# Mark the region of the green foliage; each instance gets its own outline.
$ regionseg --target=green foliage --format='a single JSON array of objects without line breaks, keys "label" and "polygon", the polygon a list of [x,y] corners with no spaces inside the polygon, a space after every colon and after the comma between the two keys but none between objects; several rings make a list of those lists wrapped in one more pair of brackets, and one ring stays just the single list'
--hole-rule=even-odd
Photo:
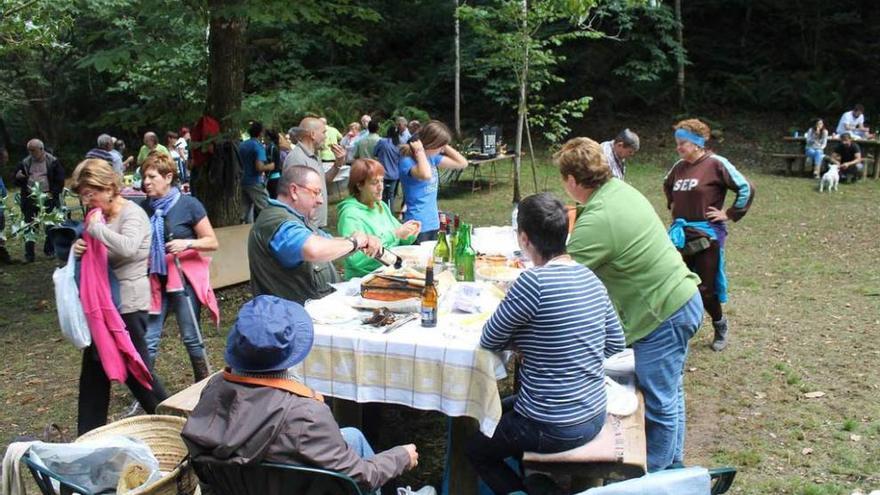
[{"label": "green foliage", "polygon": [[599,39],[607,35],[591,26],[591,16],[596,1],[534,1],[524,6],[522,1],[500,0],[489,4],[458,7],[460,16],[471,28],[476,37],[473,43],[480,46],[479,55],[469,63],[464,64],[465,72],[484,83],[483,92],[498,104],[508,106],[519,105],[519,88],[524,81],[527,86],[526,106],[530,123],[542,131],[543,138],[552,143],[560,142],[570,131],[569,118],[581,118],[589,105],[590,97],[581,95],[553,100],[547,96],[553,87],[565,83],[566,79],[559,75],[559,66],[567,60],[560,49],[567,44],[586,39]]},{"label": "green foliage", "polygon": [[[18,211],[12,210],[8,212],[11,227],[10,231],[13,238],[21,238],[28,242],[35,242],[37,238],[46,228],[58,225],[64,222],[69,211],[65,200],[69,192],[66,188],[63,192],[59,208],[48,209],[47,204],[49,197],[47,193],[42,191],[39,183],[35,183],[30,189],[29,197],[37,207],[37,213],[30,222],[26,222],[21,211],[21,193],[15,194],[14,200],[19,209]],[[5,197],[1,200],[5,204]]]},{"label": "green foliage", "polygon": [[284,131],[308,114],[325,116],[331,124],[341,125],[357,119],[358,113],[364,106],[364,99],[356,93],[324,84],[314,80],[304,79],[288,83],[286,89],[273,90],[247,95],[242,105],[242,115],[261,121],[268,127]]}]

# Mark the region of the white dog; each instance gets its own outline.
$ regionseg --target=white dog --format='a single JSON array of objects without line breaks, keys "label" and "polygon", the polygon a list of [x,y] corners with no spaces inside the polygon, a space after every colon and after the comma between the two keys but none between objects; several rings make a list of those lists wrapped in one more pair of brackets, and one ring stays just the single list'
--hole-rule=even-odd
[{"label": "white dog", "polygon": [[829,194],[832,190],[837,191],[840,177],[839,176],[839,170],[840,166],[836,164],[829,165],[829,170],[822,175],[819,186],[819,192],[822,192],[827,187]]}]

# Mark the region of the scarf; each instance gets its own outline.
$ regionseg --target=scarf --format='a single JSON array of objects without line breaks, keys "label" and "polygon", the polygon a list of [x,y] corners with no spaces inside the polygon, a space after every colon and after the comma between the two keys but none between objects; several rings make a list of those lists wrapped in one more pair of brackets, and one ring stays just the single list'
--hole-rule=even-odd
[{"label": "scarf", "polygon": [[180,197],[181,193],[177,187],[173,187],[165,196],[155,199],[150,199],[149,203],[153,213],[150,219],[152,234],[149,263],[150,267],[149,274],[167,275],[167,269],[165,243],[165,224],[164,219],[168,212],[176,204]]},{"label": "scarf", "polygon": [[728,300],[728,280],[726,274],[725,247],[724,247],[727,233],[725,223],[702,221],[697,221],[689,222],[682,218],[676,218],[668,230],[669,237],[675,247],[680,250],[685,246],[686,241],[685,228],[690,227],[703,233],[711,240],[718,242],[719,246],[719,257],[715,280],[715,293],[721,303],[726,303]]}]

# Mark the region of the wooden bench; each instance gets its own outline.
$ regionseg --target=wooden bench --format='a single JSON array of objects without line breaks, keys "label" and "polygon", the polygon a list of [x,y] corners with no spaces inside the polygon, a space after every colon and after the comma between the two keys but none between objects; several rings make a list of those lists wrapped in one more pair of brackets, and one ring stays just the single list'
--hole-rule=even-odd
[{"label": "wooden bench", "polygon": [[794,165],[796,161],[800,161],[800,172],[802,176],[805,172],[806,164],[806,154],[788,153],[772,153],[771,156],[775,158],[782,158],[786,163],[787,175],[791,176],[793,173]]},{"label": "wooden bench", "polygon": [[248,238],[251,228],[251,224],[243,224],[214,229],[219,245],[218,250],[208,255],[212,260],[210,266],[210,277],[212,288],[217,289],[242,283],[250,280],[247,243]]},{"label": "wooden bench", "polygon": [[637,392],[639,404],[635,413],[625,417],[618,417],[609,414],[605,425],[595,439],[585,445],[571,450],[553,454],[540,454],[532,452],[525,452],[522,459],[524,468],[534,471],[571,478],[571,490],[578,492],[592,486],[601,486],[603,480],[619,480],[635,478],[645,474],[647,466],[646,441],[644,411],[644,399],[642,393]]}]

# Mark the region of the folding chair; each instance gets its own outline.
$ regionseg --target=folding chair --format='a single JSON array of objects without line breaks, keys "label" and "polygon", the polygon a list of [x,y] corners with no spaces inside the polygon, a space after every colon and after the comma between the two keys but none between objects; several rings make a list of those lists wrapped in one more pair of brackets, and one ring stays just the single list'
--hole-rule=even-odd
[{"label": "folding chair", "polygon": [[[35,480],[40,490],[43,495],[97,495],[92,492],[64,479],[64,478],[43,467],[38,465],[30,458],[29,454],[25,454],[21,459],[27,466]],[[58,483],[60,491],[56,492],[52,481]]]},{"label": "folding chair", "polygon": [[233,464],[203,457],[192,461],[195,472],[200,480],[211,487],[215,495],[275,495],[286,494],[309,495],[365,495],[354,480],[343,474],[318,468],[287,464],[266,462],[250,465]]}]

